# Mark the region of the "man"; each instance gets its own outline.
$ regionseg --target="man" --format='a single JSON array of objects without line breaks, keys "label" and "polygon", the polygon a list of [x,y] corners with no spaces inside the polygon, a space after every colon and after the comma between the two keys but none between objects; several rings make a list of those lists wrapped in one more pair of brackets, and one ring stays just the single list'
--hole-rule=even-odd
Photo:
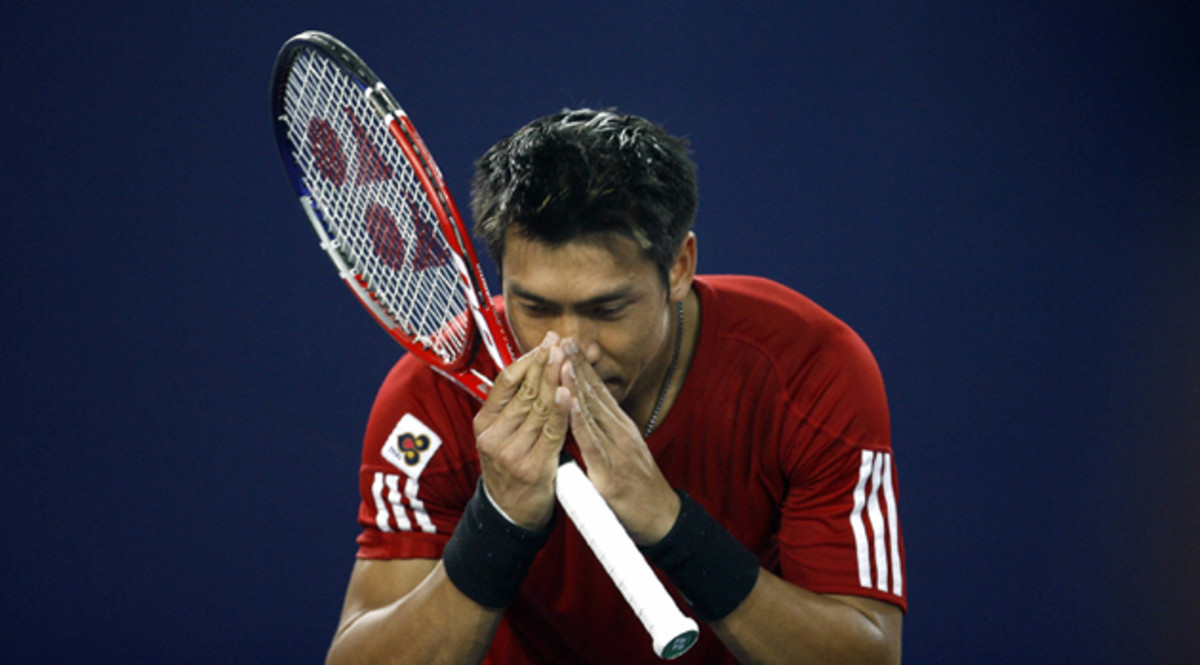
[{"label": "man", "polygon": [[[677,662],[898,663],[906,599],[887,406],[880,374],[867,348],[849,328],[802,296],[770,281],[746,277],[696,276],[695,170],[683,142],[642,118],[586,109],[541,118],[496,145],[478,163],[472,202],[477,228],[499,268],[506,316],[523,356],[499,374],[482,406],[411,356],[400,359],[381,389],[368,424],[361,473],[360,547],[329,662],[658,663],[637,620],[553,498],[560,449],[572,451],[628,532],[702,625],[700,641]],[[481,370],[496,374],[482,352],[476,362]]]}]

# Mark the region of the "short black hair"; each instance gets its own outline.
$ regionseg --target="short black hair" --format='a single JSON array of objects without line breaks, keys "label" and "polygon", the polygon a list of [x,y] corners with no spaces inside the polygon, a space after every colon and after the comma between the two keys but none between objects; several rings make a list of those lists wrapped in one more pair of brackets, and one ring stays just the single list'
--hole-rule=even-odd
[{"label": "short black hair", "polygon": [[616,233],[632,238],[657,268],[664,282],[680,246],[694,223],[698,200],[696,167],[690,156],[686,140],[668,134],[662,126],[643,118],[610,110],[571,109],[535,120],[497,143],[477,161],[471,200],[476,236],[483,238],[494,261],[501,267],[506,234],[512,227],[528,238],[556,246],[581,237]]}]

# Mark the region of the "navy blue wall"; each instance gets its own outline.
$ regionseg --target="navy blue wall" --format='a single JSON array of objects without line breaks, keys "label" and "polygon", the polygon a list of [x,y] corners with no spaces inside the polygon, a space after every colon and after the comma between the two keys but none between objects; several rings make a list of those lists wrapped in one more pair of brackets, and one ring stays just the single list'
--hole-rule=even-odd
[{"label": "navy blue wall", "polygon": [[700,260],[703,272],[754,272],[787,282],[852,324],[875,350],[890,392],[909,568],[906,663],[1194,663],[1194,599],[1200,590],[1200,492],[1195,487],[1200,428],[1200,11],[1194,3],[1075,3],[1087,8],[1046,8],[1046,4],[832,3],[825,9],[789,3],[529,3],[517,10],[493,3],[395,1],[390,3],[166,3],[146,8],[52,3],[5,18],[0,46],[0,142],[4,320],[0,484],[0,661],[26,662],[316,662],[332,634],[354,551],[358,442],[375,387],[399,353],[346,292],[319,251],[283,176],[270,132],[266,85],[276,49],[301,29],[322,28],[349,42],[388,83],[416,121],[463,205],[473,159],[495,140],[536,116],[572,105],[612,106],[651,117],[691,139],[701,169]]}]

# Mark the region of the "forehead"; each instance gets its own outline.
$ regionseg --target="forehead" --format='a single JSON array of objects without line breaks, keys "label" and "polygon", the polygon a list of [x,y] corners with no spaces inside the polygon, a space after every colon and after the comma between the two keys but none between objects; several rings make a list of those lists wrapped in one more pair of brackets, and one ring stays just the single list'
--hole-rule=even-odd
[{"label": "forehead", "polygon": [[655,264],[643,254],[634,240],[620,234],[600,234],[578,238],[558,245],[552,245],[526,237],[511,230],[506,239],[502,265],[502,282],[505,289],[513,287],[549,300],[564,302],[584,300],[595,295],[620,289],[639,290],[654,288],[658,280]]}]

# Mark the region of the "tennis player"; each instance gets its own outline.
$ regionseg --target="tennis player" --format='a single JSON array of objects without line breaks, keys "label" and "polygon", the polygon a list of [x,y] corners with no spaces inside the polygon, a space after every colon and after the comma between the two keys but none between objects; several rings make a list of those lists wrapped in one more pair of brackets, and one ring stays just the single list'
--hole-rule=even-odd
[{"label": "tennis player", "polygon": [[907,606],[903,541],[897,516],[898,487],[884,386],[872,354],[852,330],[808,299],[777,283],[756,277],[696,275],[697,239],[691,229],[697,206],[695,169],[684,142],[646,119],[584,108],[538,119],[492,147],[478,162],[472,200],[476,229],[499,267],[505,314],[523,355],[498,375],[483,352],[475,362],[496,381],[483,405],[415,358],[403,357],[386,377],[368,421],[360,476],[359,549],[328,662],[630,664],[659,662],[641,625],[554,499],[554,479],[563,447],[582,461],[590,479],[687,611],[701,621],[701,638],[679,663],[899,663],[902,617]]}]

